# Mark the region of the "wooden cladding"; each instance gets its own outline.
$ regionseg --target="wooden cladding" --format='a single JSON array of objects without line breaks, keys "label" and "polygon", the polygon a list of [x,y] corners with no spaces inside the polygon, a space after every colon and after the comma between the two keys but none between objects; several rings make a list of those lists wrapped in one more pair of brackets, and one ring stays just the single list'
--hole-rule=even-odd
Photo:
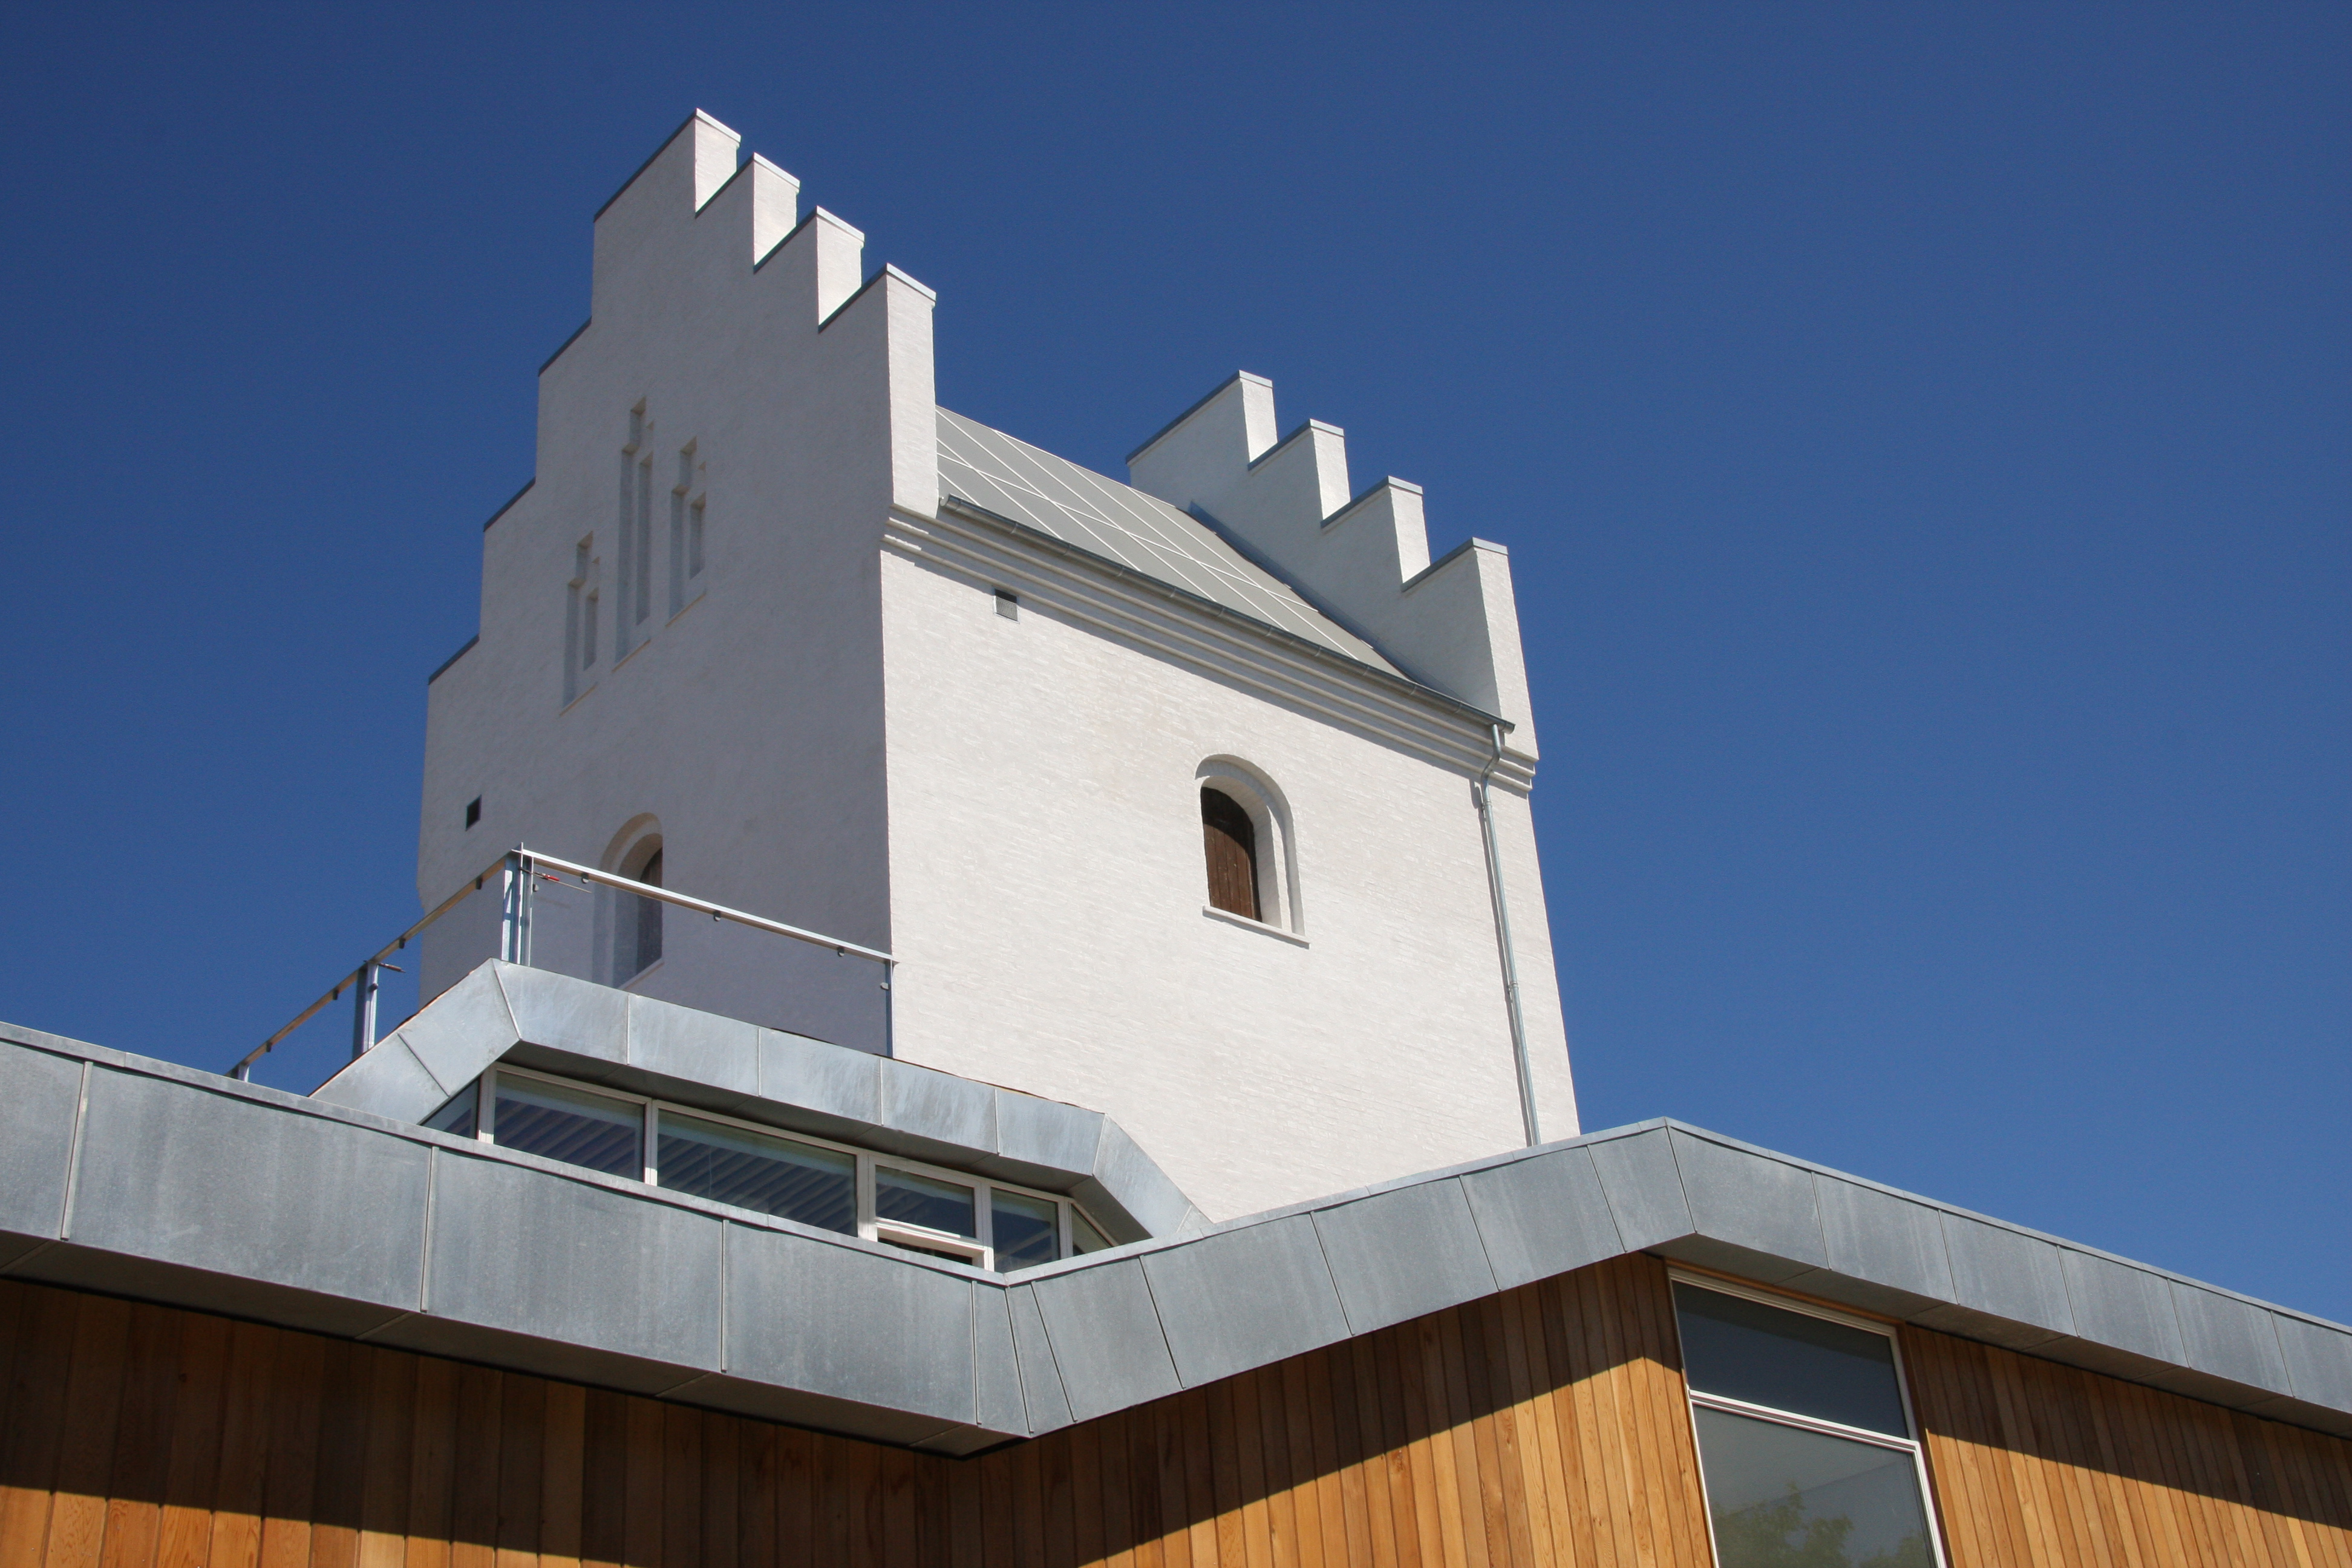
[{"label": "wooden cladding", "polygon": [[1975,1342],[1906,1328],[1901,1339],[1941,1515],[1950,1568],[2002,1568],[2018,1563],[2171,1568],[2178,1563],[2262,1568],[2352,1568],[2352,1442]]},{"label": "wooden cladding", "polygon": [[[360,1564],[444,1568],[599,1563],[986,1568],[1118,1563],[1126,1568],[1704,1566],[1711,1562],[1663,1265],[1634,1256],[1523,1288],[962,1462],[383,1348],[21,1282],[0,1281],[0,1565]],[[1906,1330],[1902,1338],[1955,1568],[2210,1563],[2352,1568],[2352,1445],[1967,1342]]]},{"label": "wooden cladding", "polygon": [[1213,908],[1255,920],[1260,919],[1255,824],[1245,809],[1223,791],[1205,786],[1200,791],[1210,903]]}]

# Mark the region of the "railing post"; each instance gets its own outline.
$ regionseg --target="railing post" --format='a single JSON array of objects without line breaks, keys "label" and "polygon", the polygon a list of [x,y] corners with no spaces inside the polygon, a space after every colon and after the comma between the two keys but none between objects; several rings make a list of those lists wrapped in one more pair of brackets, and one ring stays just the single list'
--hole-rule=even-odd
[{"label": "railing post", "polygon": [[374,959],[364,962],[359,970],[355,990],[352,1059],[357,1060],[376,1043],[377,995],[380,987],[379,965]]},{"label": "railing post", "polygon": [[520,965],[528,963],[530,897],[528,864],[523,851],[519,848],[507,856],[502,875],[501,935],[499,958]]}]

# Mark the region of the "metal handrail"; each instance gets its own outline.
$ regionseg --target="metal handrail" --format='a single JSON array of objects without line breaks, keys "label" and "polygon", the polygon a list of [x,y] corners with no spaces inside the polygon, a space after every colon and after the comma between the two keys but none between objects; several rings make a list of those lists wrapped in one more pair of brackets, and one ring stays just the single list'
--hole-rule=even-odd
[{"label": "metal handrail", "polygon": [[582,879],[685,908],[834,951],[838,954],[852,954],[887,964],[898,962],[892,954],[703,900],[619,875],[594,869],[527,849],[518,851],[528,865],[551,867]]},{"label": "metal handrail", "polygon": [[373,986],[374,970],[388,966],[384,962],[390,955],[405,949],[409,941],[462,900],[481,890],[486,879],[512,858],[509,851],[493,860],[466,886],[415,922],[392,942],[336,982],[326,993],[232,1067],[229,1077],[248,1081],[253,1064],[341,996],[354,983]]},{"label": "metal handrail", "polygon": [[541,867],[577,878],[584,884],[602,885],[826,949],[875,961],[892,970],[898,962],[893,954],[549,856],[519,846],[493,860],[464,886],[342,977],[325,994],[239,1060],[229,1071],[232,1078],[248,1082],[254,1064],[356,984],[352,1057],[355,1060],[374,1045],[376,975],[383,968],[404,973],[386,960],[407,947],[411,940],[460,902],[480,891],[493,874],[508,876],[506,922],[509,934],[501,943],[501,956],[521,963],[527,959],[526,916],[528,900],[516,896],[530,877],[561,882]]}]

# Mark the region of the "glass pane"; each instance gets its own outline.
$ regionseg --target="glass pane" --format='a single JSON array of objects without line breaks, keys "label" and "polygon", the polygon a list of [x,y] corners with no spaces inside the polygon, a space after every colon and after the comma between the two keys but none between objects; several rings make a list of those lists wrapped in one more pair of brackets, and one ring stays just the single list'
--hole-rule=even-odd
[{"label": "glass pane", "polygon": [[476,1113],[478,1088],[478,1081],[468,1085],[426,1120],[424,1125],[430,1129],[468,1137],[476,1135]]},{"label": "glass pane", "polygon": [[658,1173],[662,1188],[751,1209],[845,1234],[856,1233],[854,1156],[666,1111],[659,1118]]},{"label": "glass pane", "polygon": [[998,1271],[1009,1271],[1055,1260],[1058,1255],[1058,1205],[1055,1202],[995,1189],[992,1195],[993,1258]]},{"label": "glass pane", "polygon": [[1081,1255],[1108,1248],[1111,1244],[1108,1237],[1074,1206],[1072,1210],[1072,1237],[1074,1255]]},{"label": "glass pane", "polygon": [[644,1110],[640,1105],[546,1081],[522,1079],[502,1072],[498,1075],[494,1136],[497,1145],[541,1155],[612,1174],[641,1180],[644,1169],[640,1150]]},{"label": "glass pane", "polygon": [[1885,1335],[1677,1281],[1675,1288],[1687,1378],[1693,1389],[1898,1436],[1908,1436],[1895,1371],[1891,1341]]},{"label": "glass pane", "polygon": [[879,1165],[876,1167],[876,1217],[977,1239],[978,1232],[973,1188],[969,1186],[936,1180]]},{"label": "glass pane", "polygon": [[908,1251],[967,1265],[976,1265],[977,1259],[971,1255],[940,1247],[924,1247],[907,1242],[885,1238],[885,1244]]},{"label": "glass pane", "polygon": [[1907,1452],[1697,1406],[1695,1416],[1720,1568],[1934,1568],[1927,1516],[1920,1499],[1914,1459]]}]

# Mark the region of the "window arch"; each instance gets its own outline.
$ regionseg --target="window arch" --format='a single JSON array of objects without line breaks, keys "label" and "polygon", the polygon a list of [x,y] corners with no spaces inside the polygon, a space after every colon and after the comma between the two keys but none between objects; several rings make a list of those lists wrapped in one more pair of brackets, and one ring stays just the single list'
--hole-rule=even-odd
[{"label": "window arch", "polygon": [[[607,984],[625,986],[658,963],[664,952],[664,902],[603,888],[598,898],[599,946],[605,959]],[[664,840],[658,823],[647,815],[635,819],[615,836],[604,861],[606,868],[630,879],[654,887],[665,886]]]},{"label": "window arch", "polygon": [[1209,909],[1303,934],[1296,852],[1290,810],[1281,792],[1257,769],[1233,757],[1212,757],[1196,770]]}]

